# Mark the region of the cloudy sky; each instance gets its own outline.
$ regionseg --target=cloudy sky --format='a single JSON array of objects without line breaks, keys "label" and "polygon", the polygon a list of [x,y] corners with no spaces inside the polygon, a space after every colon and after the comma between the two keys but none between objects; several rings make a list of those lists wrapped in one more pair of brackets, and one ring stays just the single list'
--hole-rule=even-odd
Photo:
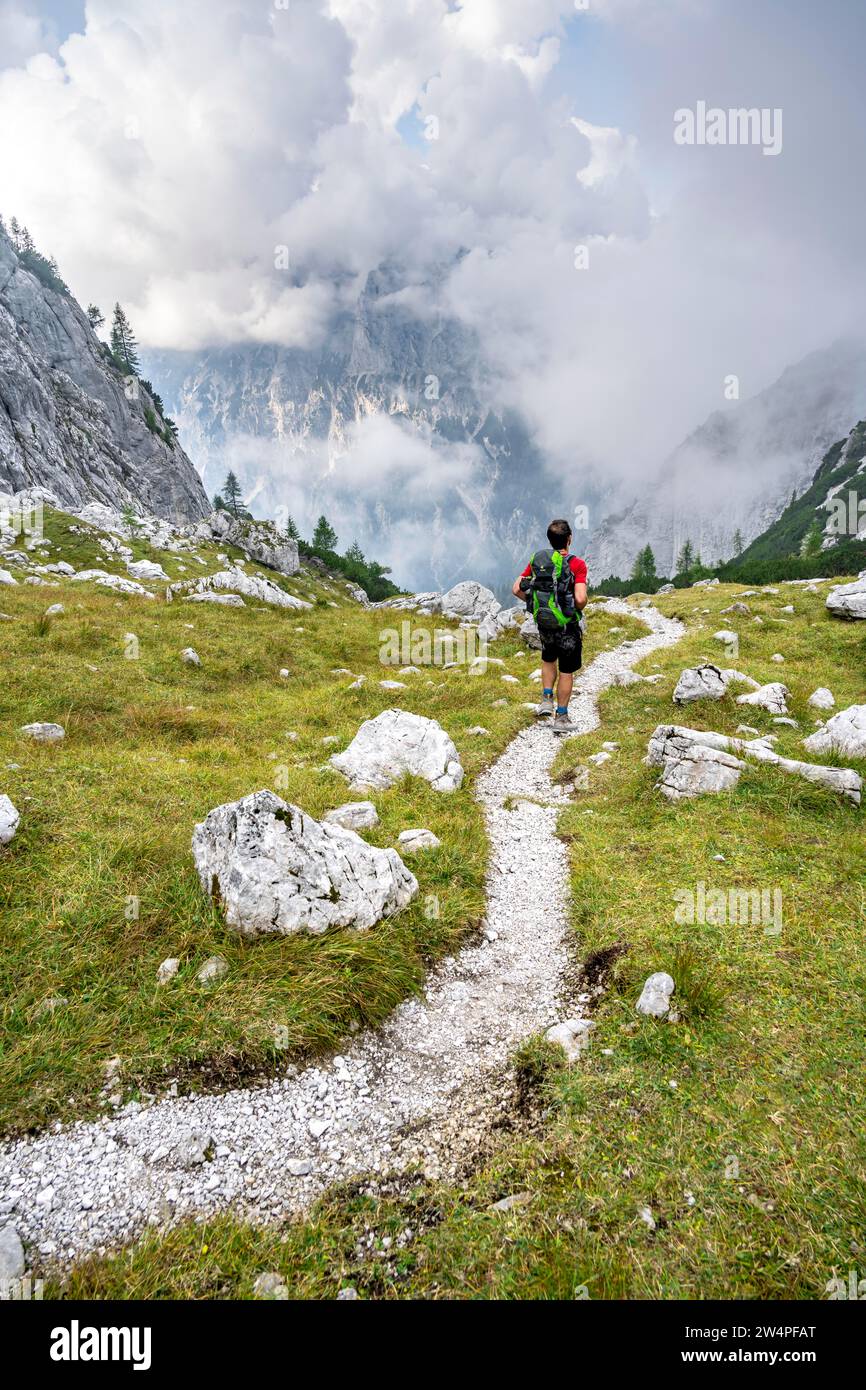
[{"label": "cloudy sky", "polygon": [[[323,341],[334,311],[353,298],[369,269],[387,258],[402,266],[419,313],[450,311],[481,330],[505,402],[523,411],[552,463],[596,462],[628,472],[649,466],[724,402],[724,378],[736,373],[745,397],[766,386],[789,363],[864,324],[864,185],[866,13],[850,0],[522,0],[128,0],[0,0],[0,127],[8,134],[0,146],[0,211],[26,221],[41,250],[54,254],[79,300],[126,304],[143,345],[196,348],[244,342],[309,346]],[[674,141],[674,112],[699,104],[781,110],[784,145],[774,158],[755,145],[680,145]],[[424,286],[442,266],[450,267],[434,304]]]}]

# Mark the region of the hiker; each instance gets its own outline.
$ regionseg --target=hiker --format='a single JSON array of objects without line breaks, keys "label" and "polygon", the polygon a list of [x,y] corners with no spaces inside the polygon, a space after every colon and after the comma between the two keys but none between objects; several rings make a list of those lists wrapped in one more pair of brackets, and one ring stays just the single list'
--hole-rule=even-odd
[{"label": "hiker", "polygon": [[[568,708],[573,686],[573,673],[580,668],[582,661],[582,637],[580,614],[587,602],[587,566],[583,559],[568,554],[573,532],[565,519],[556,519],[547,528],[547,538],[551,548],[536,552],[523,572],[514,583],[512,591],[516,598],[525,598],[528,610],[535,619],[542,642],[542,700],[537,712],[540,716],[553,716],[552,729],[555,734],[564,734],[575,728],[569,719]],[[556,683],[556,704],[553,696]]]}]

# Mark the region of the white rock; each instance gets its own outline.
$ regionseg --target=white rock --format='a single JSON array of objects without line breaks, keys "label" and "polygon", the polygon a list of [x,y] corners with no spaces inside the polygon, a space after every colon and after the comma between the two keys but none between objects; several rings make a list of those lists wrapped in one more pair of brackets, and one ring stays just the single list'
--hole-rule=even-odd
[{"label": "white rock", "polygon": [[384,711],[375,718],[364,722],[347,749],[331,757],[331,765],[344,775],[353,787],[388,788],[407,772],[425,778],[435,790],[451,791],[461,787],[464,775],[456,748],[445,730],[434,720],[404,711],[391,709]]},{"label": "white rock", "polygon": [[180,965],[180,960],[177,958],[167,958],[159,965],[157,973],[157,980],[158,984],[163,985],[170,982],[177,975]]},{"label": "white rock", "polygon": [[169,581],[169,576],[160,564],[146,559],[133,562],[127,562],[127,572],[133,579],[141,581]]},{"label": "white rock", "polygon": [[478,725],[479,726],[472,726],[465,731],[467,735],[478,736],[487,735],[489,731],[482,726]]},{"label": "white rock", "polygon": [[197,603],[209,603],[227,607],[242,608],[246,606],[242,597],[236,593],[218,593],[204,592],[187,596],[183,601]]},{"label": "white rock", "polygon": [[790,694],[789,690],[783,683],[773,682],[760,687],[756,691],[737,697],[737,704],[760,707],[773,714],[787,715],[788,711],[786,701]]},{"label": "white rock", "polygon": [[47,722],[38,722],[20,727],[22,728],[18,731],[35,741],[44,743],[59,742],[65,738],[65,729],[58,724]]},{"label": "white rock", "polygon": [[11,842],[17,830],[20,820],[19,813],[8,796],[0,794],[0,846]]},{"label": "white rock", "polygon": [[833,752],[850,757],[866,758],[866,704],[851,706],[832,716],[823,727],[804,740],[804,747],[811,753],[825,754]]},{"label": "white rock", "polygon": [[44,615],[50,617],[60,616],[64,614],[65,610],[63,603],[57,603],[49,606]]},{"label": "white rock", "polygon": [[829,592],[826,602],[826,607],[834,617],[850,620],[866,620],[866,570],[863,570],[855,582],[834,588]]},{"label": "white rock", "polygon": [[590,1042],[589,1035],[595,1025],[591,1021],[586,1019],[570,1019],[552,1026],[546,1030],[544,1037],[549,1041],[560,1046],[565,1053],[568,1063],[572,1064],[577,1061]]},{"label": "white rock", "polygon": [[384,690],[399,690],[406,689],[405,683],[391,680],[383,680],[379,682],[380,688]]},{"label": "white rock", "polygon": [[398,841],[404,853],[414,854],[427,849],[431,849],[439,847],[441,843],[437,836],[427,829],[410,829],[402,832],[398,835]]},{"label": "white rock", "polygon": [[260,1273],[256,1278],[253,1284],[253,1293],[256,1298],[273,1301],[287,1301],[289,1297],[288,1288],[280,1273],[268,1271]]},{"label": "white rock", "polygon": [[355,832],[330,823],[319,823],[273,793],[264,790],[214,809],[193,833],[193,853],[202,886],[207,895],[220,897],[228,925],[243,935],[320,933],[332,927],[368,928],[407,905],[418,892],[418,884],[395,851],[368,846]]},{"label": "white rock", "polygon": [[503,682],[510,683],[519,683],[518,678],[510,674],[504,674],[500,678]]},{"label": "white rock", "polygon": [[275,607],[297,609],[310,609],[313,605],[288,593],[270,580],[247,574],[237,566],[212,575],[189,581],[181,581],[171,584],[166,591],[166,597],[170,602],[176,596],[194,595],[209,592],[227,592],[235,596],[244,596]]},{"label": "white rock", "polygon": [[599,766],[611,759],[611,753],[607,751],[601,751],[588,757],[588,762],[593,764]]},{"label": "white rock", "polygon": [[356,831],[376,827],[379,823],[379,817],[375,806],[370,800],[345,804],[327,813],[324,817],[325,822],[337,825],[350,830]]},{"label": "white rock", "polygon": [[688,668],[682,671],[673,694],[673,702],[681,705],[704,699],[721,700],[726,692],[726,685],[720,669],[709,662],[697,668]]},{"label": "white rock", "polygon": [[5,1281],[17,1280],[23,1277],[25,1270],[25,1262],[23,1246],[17,1229],[12,1224],[6,1224],[0,1230],[0,1286]]},{"label": "white rock", "polygon": [[201,659],[193,648],[189,647],[181,651],[181,658],[184,663],[188,665],[199,667],[201,666]]},{"label": "white rock", "polygon": [[722,629],[713,634],[714,640],[727,645],[738,642],[738,638],[736,633],[730,630]]},{"label": "white rock", "polygon": [[825,710],[834,708],[836,703],[835,699],[831,691],[827,688],[823,687],[819,687],[812,693],[807,702],[811,707],[818,709]]},{"label": "white rock", "polygon": [[199,983],[210,984],[220,981],[228,974],[228,963],[222,955],[216,955],[207,959],[198,972],[196,977]]},{"label": "white rock", "polygon": [[781,664],[785,662],[785,658],[781,653],[776,653],[771,656],[771,661],[777,664]]},{"label": "white rock", "polygon": [[672,977],[666,972],[656,972],[648,977],[636,1005],[636,1010],[644,1016],[663,1017],[669,1010],[671,997],[675,989],[675,983]]},{"label": "white rock", "polygon": [[8,586],[17,586],[18,582],[17,580],[8,570],[0,568],[0,584]]},{"label": "white rock", "polygon": [[720,747],[714,747],[699,743],[691,736],[693,731],[673,726],[658,726],[650,739],[647,765],[662,768],[662,774],[656,786],[669,800],[689,799],[706,794],[716,794],[736,787],[745,764]]}]

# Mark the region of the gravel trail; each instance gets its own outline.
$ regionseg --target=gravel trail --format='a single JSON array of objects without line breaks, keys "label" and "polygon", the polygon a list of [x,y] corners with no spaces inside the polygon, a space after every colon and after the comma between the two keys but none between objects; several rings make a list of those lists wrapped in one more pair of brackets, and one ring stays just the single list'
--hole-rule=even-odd
[{"label": "gravel trail", "polygon": [[[167,1098],[146,1107],[133,1103],[104,1119],[67,1126],[0,1147],[0,1224],[13,1223],[28,1248],[28,1263],[58,1263],[115,1248],[141,1233],[143,1227],[203,1217],[231,1207],[235,1214],[263,1224],[304,1210],[329,1184],[368,1172],[395,1173],[417,1164],[431,1177],[450,1175],[488,1138],[505,1061],[521,1040],[562,1018],[567,963],[568,854],[556,834],[558,807],[568,802],[565,793],[550,782],[549,770],[560,742],[542,724],[523,730],[478,780],[476,794],[484,807],[492,846],[484,936],[432,972],[423,995],[400,1006],[380,1029],[357,1035],[340,1055],[264,1086],[215,1095]],[[635,611],[612,599],[607,611],[636,616],[651,629],[648,635],[598,655],[576,680],[571,710],[577,734],[598,727],[596,696],[654,650],[677,642],[683,627],[650,608]],[[525,798],[505,810],[506,798]]]}]

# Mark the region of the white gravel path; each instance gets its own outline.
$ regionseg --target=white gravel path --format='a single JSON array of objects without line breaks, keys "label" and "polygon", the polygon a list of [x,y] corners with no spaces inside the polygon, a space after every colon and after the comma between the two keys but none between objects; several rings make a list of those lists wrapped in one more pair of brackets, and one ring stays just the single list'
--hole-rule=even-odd
[{"label": "white gravel path", "polygon": [[[207,1096],[168,1098],[146,1107],[132,1104],[103,1120],[76,1124],[0,1147],[0,1224],[13,1223],[29,1250],[29,1262],[61,1263],[118,1246],[139,1234],[144,1226],[202,1217],[229,1208],[255,1222],[273,1221],[305,1209],[329,1184],[368,1172],[393,1173],[418,1164],[431,1176],[447,1175],[478,1148],[492,1118],[484,1103],[501,1085],[504,1063],[520,1041],[560,1019],[567,947],[568,874],[566,849],[556,835],[557,807],[568,799],[548,777],[560,741],[541,723],[521,732],[477,783],[477,796],[484,805],[492,847],[484,939],[443,963],[430,977],[423,997],[402,1004],[381,1029],[357,1036],[343,1054],[263,1087]],[[571,709],[577,732],[588,733],[599,725],[595,696],[652,651],[678,641],[682,626],[651,609],[635,611],[612,599],[608,611],[637,616],[651,629],[649,635],[599,655],[579,677]],[[535,798],[545,805],[523,800],[507,811],[502,802],[513,797]]]}]

